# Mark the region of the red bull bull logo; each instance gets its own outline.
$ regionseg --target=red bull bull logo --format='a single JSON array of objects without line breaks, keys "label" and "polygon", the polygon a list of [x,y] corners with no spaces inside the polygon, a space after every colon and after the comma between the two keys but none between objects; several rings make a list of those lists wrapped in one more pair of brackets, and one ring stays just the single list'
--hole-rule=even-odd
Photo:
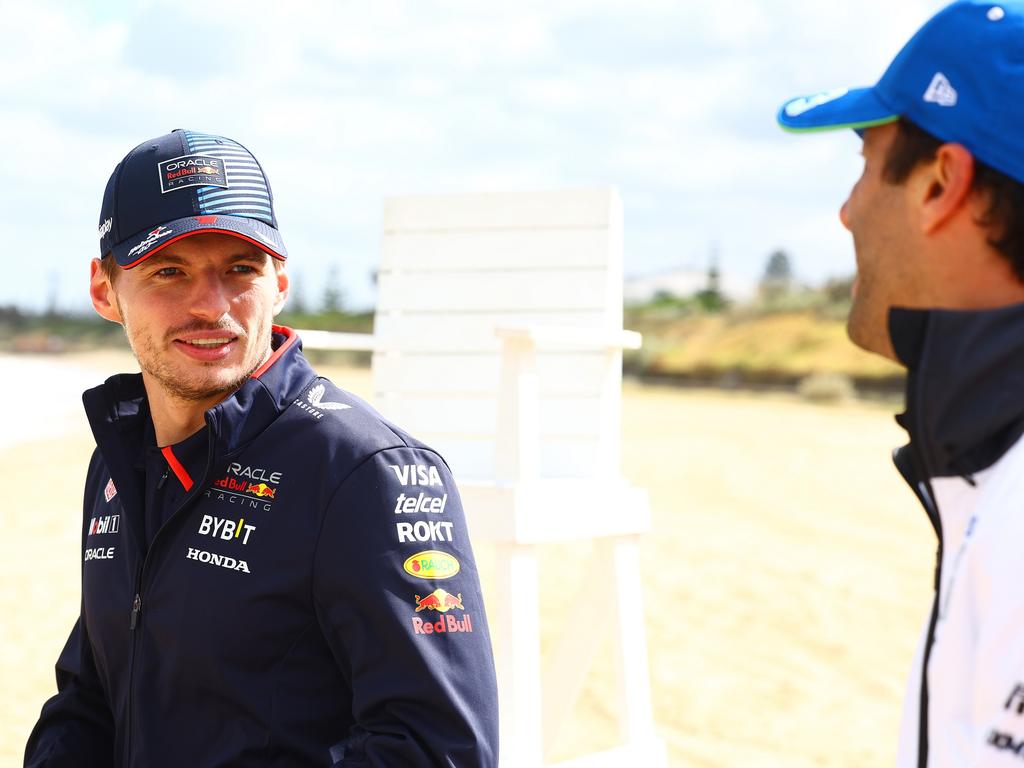
[{"label": "red bull bull logo", "polygon": [[258,484],[249,484],[245,492],[261,497],[274,498],[276,490],[262,482]]},{"label": "red bull bull logo", "polygon": [[417,613],[426,610],[435,610],[439,612],[444,613],[454,608],[461,610],[465,610],[462,601],[462,594],[453,595],[440,588],[422,598],[418,595],[415,595]]}]

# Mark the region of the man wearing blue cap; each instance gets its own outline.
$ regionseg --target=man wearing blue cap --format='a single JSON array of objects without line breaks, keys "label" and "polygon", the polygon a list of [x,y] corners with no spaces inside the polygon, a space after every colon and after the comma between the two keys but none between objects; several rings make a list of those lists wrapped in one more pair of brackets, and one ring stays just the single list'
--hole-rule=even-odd
[{"label": "man wearing blue cap", "polygon": [[791,132],[851,127],[863,136],[864,169],[839,215],[853,236],[858,270],[847,328],[854,343],[901,363],[908,371],[906,409],[898,418],[911,440],[895,453],[895,463],[923,505],[939,538],[934,598],[907,690],[898,766],[1012,766],[1024,760],[1024,478],[1024,208],[1024,3],[967,1],[946,6],[911,38],[874,87],[829,91],[788,101],[779,112],[778,121]]},{"label": "man wearing blue cap", "polygon": [[87,473],[82,530],[81,614],[57,663],[58,693],[46,703],[26,748],[26,767],[398,766],[493,766],[497,764],[497,701],[493,661],[480,587],[457,489],[442,457],[309,368],[294,330],[272,323],[287,297],[286,251],[277,226],[270,187],[260,163],[241,145],[224,137],[179,130],[136,146],[116,168],[106,187],[99,223],[100,255],[92,264],[91,297],[98,314],[123,325],[142,374],[115,376],[83,396],[97,446]]}]

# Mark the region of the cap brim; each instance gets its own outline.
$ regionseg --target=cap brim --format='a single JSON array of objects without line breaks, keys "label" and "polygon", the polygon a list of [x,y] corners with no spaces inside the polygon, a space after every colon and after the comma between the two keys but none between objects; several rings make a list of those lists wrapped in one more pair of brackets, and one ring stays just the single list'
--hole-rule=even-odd
[{"label": "cap brim", "polygon": [[784,130],[795,132],[823,131],[845,128],[859,130],[896,121],[900,116],[880,102],[873,88],[858,88],[827,91],[796,98],[786,102],[778,112],[777,121]]},{"label": "cap brim", "polygon": [[112,252],[118,265],[126,269],[132,268],[172,243],[193,235],[207,233],[221,233],[242,239],[282,261],[287,258],[287,252],[279,232],[274,228],[255,219],[229,215],[197,215],[169,221],[147,232],[139,233],[114,246]]}]

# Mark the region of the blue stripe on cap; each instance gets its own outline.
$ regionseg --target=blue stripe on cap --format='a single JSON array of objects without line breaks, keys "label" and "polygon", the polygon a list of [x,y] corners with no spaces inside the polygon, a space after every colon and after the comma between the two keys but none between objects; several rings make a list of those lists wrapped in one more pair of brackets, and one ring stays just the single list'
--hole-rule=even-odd
[{"label": "blue stripe on cap", "polygon": [[224,161],[228,189],[209,186],[196,189],[200,211],[206,214],[237,215],[255,218],[268,224],[273,225],[271,199],[265,178],[259,165],[246,149],[230,139],[188,131],[184,131],[190,152],[210,155]]}]

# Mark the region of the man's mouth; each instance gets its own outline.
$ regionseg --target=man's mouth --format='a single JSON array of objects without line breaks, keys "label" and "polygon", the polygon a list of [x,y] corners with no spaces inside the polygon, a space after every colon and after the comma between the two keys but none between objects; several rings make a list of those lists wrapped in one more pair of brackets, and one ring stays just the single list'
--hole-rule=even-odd
[{"label": "man's mouth", "polygon": [[182,337],[174,339],[174,346],[190,358],[203,362],[216,362],[224,360],[235,352],[239,347],[240,336],[221,331],[201,331],[186,334]]},{"label": "man's mouth", "polygon": [[184,343],[199,347],[212,347],[228,343],[236,339],[238,337],[223,337],[219,338],[185,340],[182,342]]}]

